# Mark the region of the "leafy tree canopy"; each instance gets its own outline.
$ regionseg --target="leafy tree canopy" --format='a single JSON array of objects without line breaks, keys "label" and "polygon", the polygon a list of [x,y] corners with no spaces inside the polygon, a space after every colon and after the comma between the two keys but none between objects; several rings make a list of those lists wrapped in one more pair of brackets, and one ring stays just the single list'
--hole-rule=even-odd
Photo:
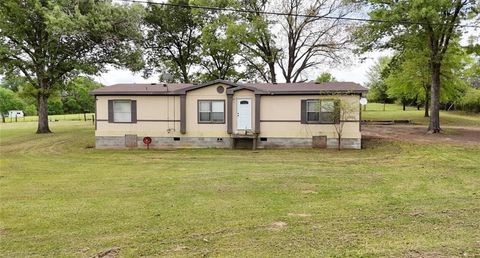
[{"label": "leafy tree canopy", "polygon": [[7,74],[23,74],[36,91],[36,95],[39,117],[37,133],[46,133],[50,132],[48,125],[48,109],[47,105],[49,96],[59,88],[66,79],[82,73],[87,74],[95,74],[105,70],[106,65],[110,64],[116,67],[126,66],[133,70],[138,70],[143,66],[140,61],[141,52],[135,47],[142,37],[140,27],[143,14],[143,8],[137,5],[127,6],[113,4],[109,1],[97,1],[91,0],[81,1],[59,0],[27,0],[23,1],[9,0],[0,1],[0,53],[1,73]]},{"label": "leafy tree canopy", "polygon": [[406,50],[412,38],[422,39],[428,50],[428,63],[430,67],[431,75],[431,117],[429,127],[429,132],[436,133],[440,131],[440,119],[439,119],[441,79],[441,67],[446,60],[445,56],[452,42],[461,36],[462,31],[459,27],[462,20],[471,19],[476,11],[477,4],[475,0],[438,0],[434,1],[426,0],[406,0],[394,1],[372,0],[362,0],[361,2],[368,4],[368,11],[369,15],[372,20],[387,20],[392,22],[370,22],[360,28],[356,33],[357,42],[361,51],[366,51],[377,48],[388,48],[400,51]]},{"label": "leafy tree canopy", "polygon": [[3,122],[4,120],[4,115],[10,110],[23,110],[23,109],[25,105],[17,95],[11,90],[6,88],[0,87],[0,117],[1,115]]},{"label": "leafy tree canopy", "polygon": [[335,78],[331,73],[327,72],[323,72],[316,78],[315,82],[319,83],[326,82],[333,82],[337,80]]},{"label": "leafy tree canopy", "polygon": [[[189,8],[170,6],[162,6],[154,4],[148,4],[144,23],[147,29],[145,33],[144,47],[147,64],[145,75],[150,75],[153,71],[165,73],[165,70],[172,78],[168,81],[190,82],[193,76],[191,67],[200,62],[200,34],[203,21],[194,18],[192,10]],[[170,0],[169,3],[174,4],[189,5],[189,0]]]}]

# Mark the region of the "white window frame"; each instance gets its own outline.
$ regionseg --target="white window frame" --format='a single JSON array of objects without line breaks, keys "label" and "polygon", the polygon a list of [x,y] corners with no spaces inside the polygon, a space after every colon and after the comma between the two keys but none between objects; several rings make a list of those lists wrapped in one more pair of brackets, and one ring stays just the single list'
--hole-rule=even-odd
[{"label": "white window frame", "polygon": [[[113,111],[112,109],[113,115],[113,122],[116,123],[132,123],[132,101],[130,100],[113,100]],[[127,112],[120,112],[116,111],[116,105],[119,103],[128,103],[129,105],[129,111]],[[118,113],[127,114],[129,115],[124,117],[128,117],[128,119],[119,119],[119,117],[117,115]]]},{"label": "white window frame", "polygon": [[[198,100],[197,108],[198,108],[197,116],[198,118],[197,120],[199,124],[224,124],[225,122],[225,100]],[[222,112],[213,112],[213,104],[214,102],[221,103],[223,108]],[[209,110],[207,111],[201,111],[200,109],[201,103],[208,103],[209,105]],[[213,116],[211,115],[214,113],[222,113],[222,120],[213,120]],[[209,113],[209,120],[202,120],[201,117],[201,113]]]}]

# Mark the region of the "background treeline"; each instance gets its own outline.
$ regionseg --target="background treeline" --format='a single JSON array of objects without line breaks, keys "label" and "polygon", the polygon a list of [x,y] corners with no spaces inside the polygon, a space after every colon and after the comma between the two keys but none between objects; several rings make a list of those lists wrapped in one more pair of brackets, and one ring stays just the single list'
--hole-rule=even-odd
[{"label": "background treeline", "polygon": [[[84,76],[79,76],[70,80],[57,91],[53,92],[48,101],[48,114],[52,115],[59,114],[72,114],[88,112],[94,112],[95,108],[95,101],[93,97],[89,95],[89,92],[103,86],[99,83],[95,82],[92,78]],[[25,115],[30,116],[37,115],[36,96],[37,96],[36,89],[23,77],[14,76],[16,77],[5,77],[0,84],[0,109],[4,113],[10,110],[23,110]]]},{"label": "background treeline", "polygon": [[[401,52],[397,52],[392,56],[386,56],[380,57],[368,72],[368,81],[367,85],[370,89],[368,93],[368,98],[370,102],[389,103],[398,103],[402,105],[404,110],[406,106],[416,106],[418,109],[423,108],[425,112],[425,117],[429,116],[431,84],[431,73],[428,61],[428,51],[420,49],[411,48]],[[462,110],[472,112],[480,112],[480,57],[473,51],[467,47],[463,48],[456,41],[446,54],[445,61],[441,73],[442,89],[440,99],[441,107],[445,110]]]}]

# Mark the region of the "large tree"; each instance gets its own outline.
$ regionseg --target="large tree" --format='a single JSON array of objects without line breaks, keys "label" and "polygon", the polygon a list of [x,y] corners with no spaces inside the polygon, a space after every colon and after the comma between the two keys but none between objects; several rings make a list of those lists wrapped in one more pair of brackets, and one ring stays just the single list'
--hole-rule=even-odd
[{"label": "large tree", "polygon": [[391,61],[391,57],[383,56],[376,61],[372,67],[368,70],[367,75],[368,80],[367,87],[369,88],[368,97],[369,100],[375,102],[380,102],[384,103],[384,111],[385,109],[385,103],[391,103],[394,99],[391,98],[388,93],[388,85],[385,80],[386,78],[386,74],[388,71],[388,67]]},{"label": "large tree", "polygon": [[[282,46],[281,56],[278,60],[278,64],[286,81],[290,83],[305,80],[302,76],[307,69],[316,67],[321,64],[330,63],[340,63],[344,58],[342,54],[352,40],[350,33],[351,23],[348,23],[341,19],[349,14],[354,10],[354,6],[342,0],[314,0],[310,1],[298,0],[283,0],[279,5],[279,11],[289,14],[280,19],[281,30],[280,35],[280,42],[286,42]],[[339,17],[333,20],[332,17]]]},{"label": "large tree", "polygon": [[[225,11],[221,12],[202,9],[194,9],[195,19],[203,22],[200,40],[201,42],[201,55],[199,77],[202,80],[210,80],[219,79],[237,81],[244,78],[244,74],[242,70],[246,69],[240,61],[240,55],[242,48],[241,42],[242,38],[242,32],[245,31],[245,23],[239,22],[240,18],[240,13]],[[208,6],[216,8],[239,8],[237,0],[192,0],[190,4],[202,6]]]},{"label": "large tree", "polygon": [[[190,82],[193,75],[191,69],[194,65],[199,63],[200,34],[202,23],[199,19],[194,19],[191,8],[174,6],[170,5],[164,6],[152,3],[147,5],[147,10],[144,23],[146,30],[144,44],[147,63],[147,76],[151,71],[161,72],[164,68],[172,77],[172,81],[178,81],[186,83]],[[170,0],[168,4],[188,5],[189,0]]]},{"label": "large tree", "polygon": [[245,29],[240,37],[242,38],[241,43],[244,47],[243,52],[242,50],[243,59],[247,65],[247,69],[251,70],[254,74],[259,76],[263,81],[267,82],[276,83],[277,81],[276,63],[278,62],[279,54],[279,50],[276,45],[275,38],[276,38],[271,28],[273,21],[265,13],[268,9],[269,0],[240,0],[241,8],[250,12],[242,16],[246,24]]},{"label": "large tree", "polygon": [[135,70],[140,68],[140,52],[135,49],[135,40],[141,39],[140,26],[143,8],[136,6],[114,5],[107,1],[33,0],[5,0],[0,2],[0,72],[10,74],[23,74],[35,89],[39,117],[37,133],[49,133],[48,116],[48,100],[50,95],[55,92],[65,79],[80,73],[95,74],[103,70],[108,63],[117,66],[127,66]]},{"label": "large tree", "polygon": [[430,102],[429,100],[431,84],[429,67],[425,62],[428,58],[420,51],[414,51],[410,50],[394,57],[393,61],[390,65],[391,69],[385,81],[388,86],[387,89],[387,94],[391,97],[399,100],[403,105],[404,112],[409,101],[410,102],[416,102],[419,109],[419,103],[424,102],[424,116],[429,118],[429,106]]},{"label": "large tree", "polygon": [[[390,65],[390,72],[386,81],[389,86],[388,91],[389,95],[401,100],[415,99],[424,103],[425,109],[425,117],[429,116],[431,84],[431,70],[429,64],[429,51],[427,45],[418,44],[414,47],[410,47],[401,52],[396,53],[394,60]],[[467,84],[464,79],[465,69],[465,64],[472,62],[462,47],[455,41],[446,53],[441,72],[441,79],[442,89],[439,100],[443,103],[449,102],[454,104],[466,90]]]},{"label": "large tree", "polygon": [[[429,63],[431,74],[431,116],[428,130],[433,133],[441,132],[439,114],[440,105],[441,72],[445,59],[445,55],[450,46],[452,39],[460,37],[461,31],[459,27],[462,19],[466,19],[474,9],[475,4],[475,0],[404,0],[394,1],[372,0],[363,0],[364,3],[368,4],[369,15],[374,21],[367,24],[361,29],[358,32],[359,43],[364,50],[369,50],[373,48],[383,48],[404,49],[404,42],[408,42],[411,37],[416,37],[424,39],[429,51]],[[388,21],[390,22],[378,22],[378,20]]]}]

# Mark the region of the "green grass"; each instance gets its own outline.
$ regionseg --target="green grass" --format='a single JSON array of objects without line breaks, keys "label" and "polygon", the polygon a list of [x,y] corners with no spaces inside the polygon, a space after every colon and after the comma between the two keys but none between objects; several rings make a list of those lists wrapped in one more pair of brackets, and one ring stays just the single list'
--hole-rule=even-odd
[{"label": "green grass", "polygon": [[367,141],[365,150],[357,151],[315,150],[268,150],[252,151],[207,149],[191,150],[97,150],[90,148],[94,143],[93,129],[89,122],[59,122],[50,124],[55,134],[34,135],[35,123],[0,124],[1,139],[0,146],[0,255],[6,257],[36,256],[45,257],[92,256],[99,252],[118,246],[120,256],[244,256],[267,257],[290,256],[367,256],[480,256],[480,146],[422,145],[394,142]]},{"label": "green grass", "polygon": [[[83,113],[81,114],[70,114],[54,115],[50,115],[48,116],[49,120],[53,122],[56,121],[84,121],[85,118]],[[18,117],[16,122],[37,122],[38,120],[38,116],[27,116],[23,117]],[[15,118],[6,117],[5,119],[5,123],[15,123]],[[94,113],[87,113],[86,115],[86,119],[91,121],[92,119],[92,115],[94,115]]]},{"label": "green grass", "polygon": [[[362,119],[369,120],[410,120],[416,124],[428,124],[429,118],[424,116],[424,109],[418,110],[414,107],[407,107],[405,112],[402,110],[402,106],[397,104],[386,104],[385,112],[383,109],[383,104],[379,103],[368,103],[366,111],[362,111]],[[457,111],[441,111],[440,115],[441,125],[460,126],[473,126],[480,127],[480,114],[476,114]]]}]

